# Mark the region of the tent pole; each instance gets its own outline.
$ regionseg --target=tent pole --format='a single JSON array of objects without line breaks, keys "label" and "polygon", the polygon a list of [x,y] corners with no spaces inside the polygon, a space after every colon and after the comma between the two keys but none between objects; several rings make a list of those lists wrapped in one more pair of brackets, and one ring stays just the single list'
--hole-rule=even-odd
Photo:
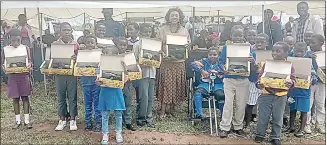
[{"label": "tent pole", "polygon": [[194,42],[194,38],[196,34],[195,33],[195,7],[192,7],[192,12],[193,22],[192,26],[193,30],[192,39],[192,44]]},{"label": "tent pole", "polygon": [[[39,27],[39,31],[40,39],[41,53],[42,61],[43,61],[45,60],[44,55],[44,49],[42,41],[42,12],[41,14],[38,7],[37,10],[38,19]],[[44,90],[46,95],[48,95],[47,90],[47,83],[46,76],[47,75],[43,74],[44,80]]]},{"label": "tent pole", "polygon": [[85,28],[86,20],[86,13],[83,13],[83,24]]},{"label": "tent pole", "polygon": [[128,12],[126,12],[125,15],[126,22],[128,23]]},{"label": "tent pole", "polygon": [[262,5],[262,32],[265,33],[265,22],[264,18],[265,16],[264,11],[265,7],[266,6]]},{"label": "tent pole", "polygon": [[218,21],[217,20],[218,24],[217,22],[218,26],[217,24],[217,30],[218,32],[217,33],[219,34],[220,29],[219,31],[220,18],[220,10],[217,11],[217,15]]},{"label": "tent pole", "polygon": [[24,10],[24,14],[27,18],[27,12],[25,7]]}]

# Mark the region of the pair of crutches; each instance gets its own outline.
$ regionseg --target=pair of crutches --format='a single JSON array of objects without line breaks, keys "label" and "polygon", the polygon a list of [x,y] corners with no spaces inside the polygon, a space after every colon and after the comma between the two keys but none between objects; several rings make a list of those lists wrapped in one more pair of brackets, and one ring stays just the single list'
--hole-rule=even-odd
[{"label": "pair of crutches", "polygon": [[218,136],[218,124],[217,120],[216,105],[216,100],[214,95],[212,91],[213,89],[214,91],[214,81],[216,78],[217,77],[216,74],[212,73],[211,72],[210,76],[208,92],[209,92],[208,105],[209,109],[210,125],[210,132],[212,136],[214,135],[213,132],[213,124],[212,120],[211,101],[212,98],[213,103],[214,115],[215,125],[215,129],[216,133],[215,131],[216,136]]}]

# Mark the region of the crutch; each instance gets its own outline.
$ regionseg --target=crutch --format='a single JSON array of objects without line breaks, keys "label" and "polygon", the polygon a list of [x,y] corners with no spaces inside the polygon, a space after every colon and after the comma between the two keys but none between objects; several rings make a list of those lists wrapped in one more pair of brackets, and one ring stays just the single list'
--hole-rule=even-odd
[{"label": "crutch", "polygon": [[211,98],[213,102],[214,115],[215,121],[215,133],[218,137],[218,124],[217,120],[216,107],[216,100],[214,96],[212,91],[214,87],[214,80],[215,80],[217,76],[213,73],[211,74],[210,75],[209,90],[209,106],[210,110],[209,108],[210,118],[210,123],[211,135],[213,135],[212,123],[211,110],[211,100],[210,102]]}]

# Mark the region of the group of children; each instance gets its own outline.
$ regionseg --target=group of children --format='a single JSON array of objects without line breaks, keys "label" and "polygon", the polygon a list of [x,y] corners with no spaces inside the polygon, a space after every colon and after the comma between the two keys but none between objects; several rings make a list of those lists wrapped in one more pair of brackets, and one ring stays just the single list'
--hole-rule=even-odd
[{"label": "group of children", "polygon": [[[243,76],[231,75],[225,70],[226,60],[226,49],[228,49],[228,44],[224,46],[218,58],[218,49],[213,47],[209,49],[208,58],[193,62],[191,65],[194,71],[201,74],[203,80],[208,79],[212,73],[216,73],[217,77],[214,83],[213,92],[217,90],[224,90],[225,99],[224,106],[221,110],[222,115],[220,125],[220,137],[223,138],[227,137],[231,130],[233,124],[233,131],[239,135],[245,135],[243,128],[247,128],[251,121],[256,117],[252,112],[257,112],[253,109],[256,105],[258,108],[258,113],[255,142],[263,142],[269,122],[272,123],[272,130],[270,134],[271,142],[276,145],[281,145],[280,138],[284,121],[283,117],[285,113],[290,115],[290,121],[287,125],[287,131],[291,133],[294,132],[296,137],[301,137],[306,133],[311,133],[310,126],[310,121],[311,117],[310,112],[314,102],[316,106],[315,110],[319,119],[318,114],[320,115],[320,120],[317,119],[317,125],[319,133],[325,133],[322,117],[325,113],[324,103],[325,99],[325,86],[316,74],[318,68],[314,52],[322,51],[322,47],[324,43],[324,37],[318,34],[305,34],[305,42],[295,42],[291,36],[286,37],[284,42],[279,42],[275,43],[270,54],[274,60],[282,60],[287,61],[287,57],[299,57],[312,58],[312,79],[310,89],[295,88],[295,71],[293,65],[289,80],[285,81],[285,85],[289,88],[288,90],[271,88],[263,85],[260,81],[260,77],[263,75],[265,66],[264,64],[260,67],[256,64],[262,62],[256,62],[256,51],[265,50],[268,44],[269,38],[265,33],[257,34],[256,29],[249,29],[244,37],[244,27],[237,25],[232,28],[231,35],[232,43],[244,43],[244,38],[250,45],[250,52],[248,60],[252,63],[250,65],[250,77]],[[203,118],[202,107],[202,96],[208,92],[208,83],[202,81],[197,87],[194,95],[194,99],[196,118]],[[295,124],[297,111],[301,112],[300,119],[301,123],[300,127],[296,130]],[[235,99],[235,116],[233,111],[234,101]],[[289,107],[289,111],[285,110],[285,107]]]},{"label": "group of children", "polygon": [[[250,43],[250,52],[248,60],[251,64],[250,77],[231,75],[225,72],[226,58],[226,49],[228,49],[228,44],[224,46],[221,52],[215,47],[209,48],[207,58],[191,63],[192,68],[204,78],[208,78],[214,73],[217,77],[214,82],[213,92],[218,96],[225,96],[224,101],[224,106],[219,108],[222,112],[220,127],[220,137],[227,137],[233,123],[233,131],[240,135],[244,135],[243,128],[248,126],[252,118],[253,107],[258,104],[258,118],[255,141],[262,142],[265,136],[268,123],[272,118],[272,126],[271,139],[274,144],[279,145],[283,118],[284,110],[289,98],[294,99],[290,104],[290,119],[289,132],[295,132],[295,125],[296,111],[301,111],[301,126],[296,132],[296,136],[303,136],[303,130],[310,134],[310,121],[311,117],[310,112],[313,102],[316,108],[317,122],[320,132],[324,134],[324,104],[325,92],[325,87],[321,80],[316,76],[317,64],[315,60],[315,56],[313,52],[321,51],[324,40],[323,36],[314,34],[306,39],[306,42],[298,42],[294,44],[293,38],[285,38],[285,42],[277,42],[272,49],[272,58],[275,60],[287,60],[287,57],[305,57],[312,58],[313,62],[313,68],[312,72],[313,79],[311,89],[306,89],[294,88],[295,80],[294,70],[292,67],[291,79],[284,84],[291,90],[275,89],[263,86],[259,79],[263,73],[264,65],[260,69],[256,64],[256,50],[265,50],[268,44],[268,36],[265,34],[257,34],[256,30],[250,29],[244,37],[244,28],[238,24],[232,28],[231,34],[232,43],[243,43],[245,39]],[[102,131],[102,144],[108,144],[109,140],[109,132],[108,128],[109,114],[110,109],[114,111],[116,122],[116,142],[119,143],[123,142],[122,131],[122,124],[125,124],[127,129],[134,131],[135,129],[132,124],[132,103],[133,89],[135,89],[138,104],[137,109],[137,126],[143,126],[147,125],[153,128],[153,117],[152,113],[156,72],[155,68],[141,65],[143,78],[139,80],[132,81],[128,79],[128,75],[124,76],[126,81],[123,89],[106,87],[102,87],[97,84],[98,76],[85,76],[80,78],[83,91],[85,110],[85,130],[92,130],[93,128],[98,132]],[[69,121],[70,130],[77,130],[76,120],[77,112],[77,77],[73,76],[56,75],[55,77],[58,102],[58,108],[59,122],[55,130],[60,131],[66,127],[67,121]],[[28,97],[31,92],[31,85],[28,73],[20,74],[8,74],[8,96],[13,98],[16,121],[14,128],[18,128],[21,122],[19,112],[19,99],[23,101],[25,121],[24,123],[28,129],[32,127],[29,120],[30,107]],[[134,52],[137,61],[140,53],[139,35],[142,38],[151,38],[151,25],[131,23],[127,28],[129,39],[121,37],[113,40],[117,48],[107,47],[103,47],[102,54],[122,54],[128,52]],[[98,49],[97,38],[103,39],[106,30],[104,24],[100,23],[96,24],[94,34],[89,35],[84,38],[84,43],[85,47],[81,47],[70,37],[72,33],[72,28],[70,24],[65,22],[60,24],[60,38],[54,43],[71,44],[75,44],[75,54],[71,57],[75,60],[79,49]],[[203,94],[208,93],[210,87],[206,81],[201,81],[195,92],[194,98],[197,118],[203,118],[202,107],[202,102]],[[10,45],[16,48],[21,47],[26,47],[29,56],[29,47],[20,44],[20,32],[17,28],[10,31]],[[233,118],[233,112],[234,100],[236,105],[235,115]],[[94,110],[94,114],[95,126],[94,126],[92,116]],[[66,100],[68,98],[69,112],[67,108]],[[2,64],[4,61],[4,55],[2,55]],[[310,51],[306,48],[310,45]]]}]

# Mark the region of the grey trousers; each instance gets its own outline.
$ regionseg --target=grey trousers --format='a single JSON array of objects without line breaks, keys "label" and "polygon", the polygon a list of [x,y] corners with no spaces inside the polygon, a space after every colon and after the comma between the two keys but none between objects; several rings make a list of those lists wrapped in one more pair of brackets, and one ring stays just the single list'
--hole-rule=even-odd
[{"label": "grey trousers", "polygon": [[75,117],[78,115],[77,108],[77,78],[74,76],[68,76],[60,75],[56,75],[55,78],[55,82],[57,95],[58,101],[58,115],[61,116],[66,116],[68,112],[67,109],[67,105],[66,100],[68,96],[68,98],[69,112],[71,117]]},{"label": "grey trousers", "polygon": [[126,109],[123,114],[123,118],[124,124],[131,124],[132,122],[132,105],[133,91],[134,87],[133,86],[132,81],[129,81],[124,84],[124,86],[123,90],[125,105]]},{"label": "grey trousers", "polygon": [[138,115],[137,122],[140,123],[146,122],[148,123],[152,123],[153,121],[153,117],[152,113],[153,107],[154,89],[155,85],[155,79],[148,78],[144,78],[140,80],[139,81],[139,87],[138,85],[139,94],[138,111]]},{"label": "grey trousers", "polygon": [[256,136],[265,138],[266,130],[271,116],[272,114],[272,123],[273,121],[272,127],[272,131],[270,137],[272,139],[280,139],[282,124],[283,126],[283,115],[287,98],[286,96],[281,96],[281,97],[274,95],[261,95],[258,99],[258,110],[259,116],[257,124],[256,135]]}]

